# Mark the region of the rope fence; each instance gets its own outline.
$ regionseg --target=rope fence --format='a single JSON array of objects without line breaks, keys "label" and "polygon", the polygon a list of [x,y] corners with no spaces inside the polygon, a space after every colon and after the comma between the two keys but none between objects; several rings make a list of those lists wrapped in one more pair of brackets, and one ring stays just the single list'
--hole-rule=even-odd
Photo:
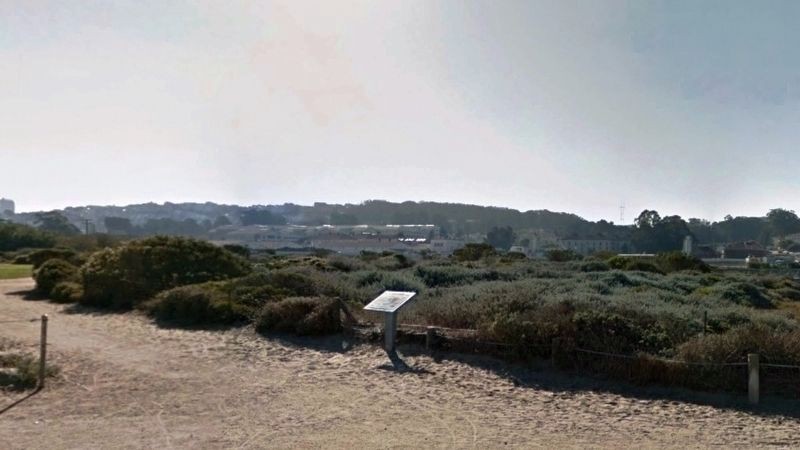
[{"label": "rope fence", "polygon": [[[689,366],[706,367],[725,367],[748,366],[747,362],[716,363],[712,362],[695,362],[655,357],[650,357],[657,361],[669,364],[680,364]],[[626,359],[639,359],[638,355],[621,354],[604,352],[578,348],[574,348],[575,351],[590,354]]]},{"label": "rope fence", "polygon": [[20,319],[4,320],[0,320],[0,324],[19,323],[27,323],[38,322],[42,319],[37,318],[35,319]]},{"label": "rope fence", "polygon": [[[747,361],[717,362],[686,361],[641,354],[631,354],[608,352],[566,345],[559,338],[547,345],[514,344],[481,340],[478,330],[449,328],[410,324],[400,324],[399,327],[408,341],[420,343],[424,333],[425,347],[429,350],[438,349],[495,354],[514,358],[537,357],[551,357],[555,365],[563,367],[585,367],[594,370],[609,370],[614,373],[632,376],[634,380],[639,375],[650,380],[667,380],[668,384],[687,382],[686,386],[717,389],[723,386],[740,392],[746,385],[750,403],[758,404],[761,391],[773,394],[784,394],[791,391],[800,398],[800,365],[790,364],[780,361],[771,362],[761,361],[758,354],[748,354]],[[612,365],[583,362],[576,358],[580,354],[628,362],[621,365]],[[678,382],[664,377],[649,378],[658,364],[670,373],[678,374]],[[566,360],[567,366],[561,365]]]}]

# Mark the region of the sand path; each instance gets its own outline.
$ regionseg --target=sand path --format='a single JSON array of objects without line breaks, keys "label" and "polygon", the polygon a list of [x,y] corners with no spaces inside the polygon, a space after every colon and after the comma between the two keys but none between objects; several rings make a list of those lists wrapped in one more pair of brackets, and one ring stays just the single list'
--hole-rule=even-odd
[{"label": "sand path", "polygon": [[[436,361],[426,355],[403,355],[404,361],[415,370],[402,373],[393,370],[384,351],[364,344],[341,351],[343,344],[335,339],[306,341],[311,347],[260,338],[247,329],[223,331],[190,331],[159,328],[137,314],[73,314],[64,306],[24,300],[15,292],[32,288],[31,280],[0,281],[0,319],[36,317],[46,312],[50,317],[50,351],[63,374],[41,392],[0,415],[0,449],[49,448],[346,448],[649,447],[765,446],[800,447],[800,419],[779,415],[756,415],[740,410],[582,389],[554,388],[553,378],[565,375],[541,373],[520,387],[493,364],[481,365],[477,359]],[[38,323],[0,324],[0,338],[12,338],[32,347],[38,341]],[[0,410],[23,394],[0,393]]]}]

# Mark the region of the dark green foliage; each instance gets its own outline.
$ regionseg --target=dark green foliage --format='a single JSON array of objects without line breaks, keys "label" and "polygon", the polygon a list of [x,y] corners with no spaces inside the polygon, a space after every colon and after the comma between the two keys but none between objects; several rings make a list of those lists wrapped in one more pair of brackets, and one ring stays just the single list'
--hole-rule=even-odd
[{"label": "dark green foliage", "polygon": [[662,218],[656,211],[644,210],[635,221],[636,227],[632,236],[632,241],[635,247],[641,251],[654,253],[674,251],[681,248],[684,238],[691,233],[687,223],[680,216],[670,216]]},{"label": "dark green foliage", "polygon": [[355,261],[347,258],[337,257],[333,257],[329,259],[328,264],[333,269],[343,272],[351,272],[359,266],[353,262]]},{"label": "dark green foliage", "polygon": [[491,281],[503,279],[508,280],[515,278],[515,274],[504,273],[491,269],[471,269],[458,266],[430,266],[418,266],[414,274],[419,278],[429,287],[440,287],[464,284],[469,284],[481,281]]},{"label": "dark green foliage", "polygon": [[104,217],[104,224],[109,233],[111,234],[130,235],[134,233],[134,228],[130,220],[131,219],[120,217]]},{"label": "dark green foliage", "polygon": [[571,250],[559,249],[552,249],[547,252],[547,259],[552,262],[564,262],[578,260],[582,259],[581,255],[578,254]]},{"label": "dark green foliage", "polygon": [[358,218],[354,215],[345,213],[333,212],[330,216],[329,224],[334,225],[356,225],[359,223]]},{"label": "dark green foliage", "polygon": [[34,278],[36,282],[36,290],[43,295],[49,296],[57,284],[66,281],[78,281],[79,269],[75,266],[66,261],[59,259],[49,259],[40,267],[34,272]]},{"label": "dark green foliage", "polygon": [[26,248],[48,248],[54,246],[56,242],[55,237],[51,234],[29,226],[10,223],[0,222],[0,251],[14,251]]},{"label": "dark green foliage", "polygon": [[150,218],[142,225],[134,228],[134,232],[139,235],[158,235],[181,236],[201,236],[206,233],[207,227],[190,218],[182,220],[176,220],[168,218],[160,218],[154,219]]},{"label": "dark green foliage", "polygon": [[679,347],[678,354],[682,359],[692,362],[739,362],[746,360],[748,353],[758,353],[761,357],[761,362],[800,365],[800,331],[780,332],[762,325],[750,325],[734,329],[724,334],[716,334],[703,337],[697,337],[686,342]]},{"label": "dark green foliage", "polygon": [[625,266],[625,270],[634,271],[650,272],[651,273],[664,274],[664,272],[655,264],[651,262],[640,260],[634,260],[629,261]]},{"label": "dark green foliage", "polygon": [[340,311],[338,303],[333,299],[322,297],[294,297],[275,302],[267,303],[260,312],[256,320],[256,330],[262,333],[277,332],[292,333],[300,335],[319,335],[335,333],[341,330]]},{"label": "dark green foliage", "polygon": [[246,274],[251,270],[249,264],[237,255],[206,242],[186,238],[158,236],[128,243],[116,248],[104,250],[94,254],[84,266],[81,271],[84,286],[84,297],[82,302],[92,306],[128,309],[164,290],[179,286],[238,277]]},{"label": "dark green foliage", "polygon": [[211,282],[200,284],[178,287],[160,293],[153,299],[142,304],[141,308],[150,315],[160,320],[185,326],[204,325],[226,325],[245,321],[248,316],[249,310],[241,304],[234,301],[221,288],[220,283]]},{"label": "dark green foliage", "polygon": [[477,244],[471,243],[464,246],[464,247],[456,250],[453,254],[453,259],[460,261],[477,261],[497,254],[494,247],[488,244]]},{"label": "dark green foliage", "polygon": [[215,219],[213,223],[213,227],[218,227],[227,226],[232,224],[230,220],[227,216],[223,215],[220,215]]},{"label": "dark green foliage", "polygon": [[288,222],[282,215],[274,214],[268,210],[264,209],[251,208],[242,211],[240,219],[241,218],[242,225],[248,226],[249,225],[284,225]]},{"label": "dark green foliage", "polygon": [[610,265],[602,261],[587,261],[580,263],[579,268],[583,272],[597,272],[606,271],[610,270]]},{"label": "dark green foliage", "polygon": [[27,263],[33,265],[34,269],[37,269],[50,259],[59,259],[74,263],[76,262],[77,256],[76,252],[70,249],[58,248],[52,248],[50,249],[46,249],[36,250],[30,253],[25,256]]},{"label": "dark green foliage", "polygon": [[501,260],[502,262],[511,263],[519,261],[523,261],[527,259],[527,257],[524,253],[518,252],[508,252],[502,256]]},{"label": "dark green foliage", "polygon": [[572,319],[575,326],[574,342],[580,347],[593,350],[608,351],[612,348],[614,352],[626,354],[643,351],[657,354],[670,347],[667,333],[647,315],[631,314],[628,318],[618,313],[599,311],[583,311],[575,314]]},{"label": "dark green foliage", "polygon": [[516,238],[512,227],[508,226],[504,227],[493,227],[487,234],[486,240],[489,245],[502,250],[508,250],[513,244]]},{"label": "dark green foliage", "polygon": [[800,290],[795,288],[790,287],[778,288],[777,292],[779,296],[785,299],[795,301],[800,301]]},{"label": "dark green foliage", "polygon": [[800,231],[800,220],[794,211],[778,208],[769,210],[766,216],[768,222],[771,230],[776,235],[782,237],[788,234]]},{"label": "dark green foliage", "polygon": [[81,284],[75,281],[63,281],[56,284],[50,293],[50,299],[57,303],[72,303],[79,302],[83,295],[83,288]]},{"label": "dark green foliage", "polygon": [[251,253],[250,249],[246,246],[235,244],[226,244],[222,246],[224,249],[240,256],[246,259],[250,257]]},{"label": "dark green foliage", "polygon": [[64,235],[68,236],[80,234],[80,230],[74,225],[60,212],[53,210],[55,211],[36,213],[36,225],[40,230],[60,235]]},{"label": "dark green foliage", "polygon": [[712,292],[721,298],[736,304],[758,308],[769,308],[773,307],[771,300],[765,295],[759,287],[751,283],[743,282],[718,284],[712,288]]},{"label": "dark green foliage", "polygon": [[621,270],[636,271],[648,272],[661,274],[665,273],[656,264],[657,259],[651,258],[628,257],[616,256],[607,261],[608,265],[613,269]]},{"label": "dark green foliage", "polygon": [[705,273],[710,272],[710,267],[700,259],[692,256],[689,256],[681,252],[676,251],[659,254],[656,259],[656,265],[665,272],[669,273],[672,272],[686,270],[693,270]]}]

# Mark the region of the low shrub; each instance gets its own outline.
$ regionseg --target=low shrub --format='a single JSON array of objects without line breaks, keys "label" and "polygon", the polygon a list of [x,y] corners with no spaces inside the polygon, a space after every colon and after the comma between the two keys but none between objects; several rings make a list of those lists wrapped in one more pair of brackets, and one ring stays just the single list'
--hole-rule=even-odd
[{"label": "low shrub", "polygon": [[69,249],[55,248],[45,249],[36,250],[26,255],[27,264],[32,264],[36,270],[49,260],[54,259],[60,259],[75,264],[75,259],[78,254],[74,251]]},{"label": "low shrub", "polygon": [[488,244],[482,243],[469,243],[463,247],[454,251],[452,256],[455,261],[477,261],[490,256],[495,256],[497,253],[494,247]]},{"label": "low shrub", "polygon": [[774,306],[771,301],[759,287],[751,283],[745,282],[735,282],[731,283],[721,283],[714,286],[710,289],[710,293],[730,302],[741,305],[757,308],[771,308]]},{"label": "low shrub", "polygon": [[793,301],[800,301],[800,290],[795,288],[787,287],[777,289],[777,292],[782,298]]},{"label": "low shrub", "polygon": [[[0,389],[7,387],[14,389],[26,389],[35,387],[38,383],[39,369],[39,364],[38,359],[30,355],[16,351],[16,347],[11,347],[9,342],[0,340],[0,368],[7,369],[15,369],[11,374],[5,374],[0,371]],[[46,369],[45,376],[50,377],[56,376],[59,372],[58,366],[48,362]]]},{"label": "low shrub", "polygon": [[149,315],[159,320],[187,326],[198,325],[232,324],[246,320],[248,315],[248,308],[232,300],[221,288],[220,283],[210,282],[201,284],[177,287],[160,293],[153,299],[143,303],[140,307]]},{"label": "low shrub", "polygon": [[606,263],[602,261],[586,261],[579,264],[579,270],[583,272],[597,272],[606,271],[610,270],[610,266]]},{"label": "low shrub", "polygon": [[563,262],[581,260],[582,256],[574,251],[566,249],[552,249],[547,252],[547,259],[552,262]]},{"label": "low shrub", "polygon": [[56,285],[62,282],[73,281],[78,281],[79,269],[68,262],[61,259],[49,259],[34,272],[34,277],[36,284],[36,290],[43,295],[50,296]]},{"label": "low shrub", "polygon": [[339,303],[332,299],[323,297],[295,297],[265,304],[257,317],[255,325],[257,331],[261,333],[280,332],[302,335],[321,335],[335,333],[341,330]]},{"label": "low shrub", "polygon": [[691,270],[706,273],[710,272],[711,268],[708,265],[698,258],[684,254],[683,252],[676,251],[659,254],[656,259],[656,264],[659,268],[668,273],[678,271]]},{"label": "low shrub", "polygon": [[92,255],[81,271],[84,288],[82,303],[92,306],[120,309],[128,309],[162,291],[180,286],[240,277],[252,271],[250,265],[241,257],[210,243],[192,239],[177,237],[156,236],[150,238],[129,242],[119,247],[106,249]]},{"label": "low shrub", "polygon": [[650,262],[638,260],[631,260],[625,265],[625,270],[632,271],[637,271],[661,274],[663,275],[665,273],[658,266]]},{"label": "low shrub", "polygon": [[75,281],[63,281],[56,284],[50,293],[50,299],[55,302],[60,303],[72,303],[79,302],[83,295],[83,288],[81,284]]},{"label": "low shrub", "polygon": [[469,284],[481,281],[510,280],[516,279],[516,275],[506,271],[502,272],[492,269],[472,269],[459,266],[437,266],[430,265],[426,266],[418,266],[414,273],[419,278],[429,287],[441,287],[465,284]]},{"label": "low shrub", "polygon": [[230,252],[238,255],[246,259],[251,256],[251,250],[247,247],[242,245],[234,244],[226,244],[221,247]]},{"label": "low shrub", "polygon": [[689,362],[711,362],[715,363],[734,362],[740,362],[746,360],[749,353],[759,353],[766,362],[792,364],[800,364],[800,331],[796,330],[791,332],[780,332],[763,326],[753,325],[736,328],[726,333],[703,336],[699,336],[679,346],[678,351],[679,356]]}]

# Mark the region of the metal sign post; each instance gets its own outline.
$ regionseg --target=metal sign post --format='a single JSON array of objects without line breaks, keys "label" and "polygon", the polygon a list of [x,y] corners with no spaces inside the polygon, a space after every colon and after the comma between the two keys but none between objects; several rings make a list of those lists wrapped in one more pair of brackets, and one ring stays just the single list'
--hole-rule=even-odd
[{"label": "metal sign post", "polygon": [[397,315],[400,309],[412,299],[417,294],[414,292],[392,291],[385,291],[371,302],[363,308],[366,310],[380,312],[384,313],[385,329],[385,349],[388,351],[393,351],[395,347],[395,343],[397,326]]}]

